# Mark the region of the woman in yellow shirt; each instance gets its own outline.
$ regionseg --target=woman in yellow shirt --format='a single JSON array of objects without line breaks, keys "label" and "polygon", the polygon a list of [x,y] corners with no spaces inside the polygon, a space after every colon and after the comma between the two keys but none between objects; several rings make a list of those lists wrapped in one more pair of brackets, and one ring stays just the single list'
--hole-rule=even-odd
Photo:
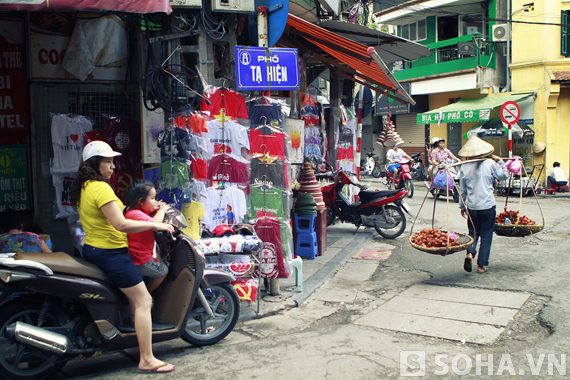
[{"label": "woman in yellow shirt", "polygon": [[72,201],[77,205],[80,219],[86,234],[82,254],[86,259],[102,268],[128,298],[134,312],[135,326],[140,352],[139,369],[144,371],[169,372],[174,369],[174,365],[161,361],[154,357],[152,350],[152,326],[151,309],[152,299],[138,270],[127,252],[127,233],[137,233],[149,230],[174,232],[173,226],[163,223],[137,221],[126,219],[123,214],[123,204],[115,194],[108,182],[114,170],[113,157],[122,154],[115,151],[104,141],[93,141],[85,146],[82,155],[83,161],[80,166],[76,183],[72,191]]}]

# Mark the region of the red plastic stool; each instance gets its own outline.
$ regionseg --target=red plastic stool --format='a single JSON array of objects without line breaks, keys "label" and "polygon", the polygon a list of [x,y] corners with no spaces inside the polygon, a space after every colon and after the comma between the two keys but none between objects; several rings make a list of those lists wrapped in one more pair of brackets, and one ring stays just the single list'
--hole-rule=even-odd
[{"label": "red plastic stool", "polygon": [[552,195],[554,194],[556,190],[553,188],[547,188],[546,187],[545,192],[548,195]]},{"label": "red plastic stool", "polygon": [[558,186],[557,188],[557,192],[569,192],[569,187],[566,185],[562,186]]}]

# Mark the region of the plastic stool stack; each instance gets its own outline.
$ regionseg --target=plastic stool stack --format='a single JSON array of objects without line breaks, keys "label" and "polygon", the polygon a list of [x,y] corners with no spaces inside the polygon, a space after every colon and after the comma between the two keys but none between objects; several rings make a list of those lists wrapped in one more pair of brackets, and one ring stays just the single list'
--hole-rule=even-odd
[{"label": "plastic stool stack", "polygon": [[293,211],[294,213],[294,221],[297,237],[295,247],[295,255],[311,259],[315,259],[318,254],[318,250],[317,235],[315,231],[316,209],[316,203],[312,195],[308,193],[301,193],[297,198]]}]

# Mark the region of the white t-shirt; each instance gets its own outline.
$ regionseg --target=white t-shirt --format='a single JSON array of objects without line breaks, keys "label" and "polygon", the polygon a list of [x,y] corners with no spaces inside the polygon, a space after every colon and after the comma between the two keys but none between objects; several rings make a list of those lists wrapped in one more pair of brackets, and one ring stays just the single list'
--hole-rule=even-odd
[{"label": "white t-shirt", "polygon": [[77,210],[72,203],[70,199],[71,190],[76,180],[77,171],[73,173],[61,174],[52,174],[53,184],[55,189],[58,212],[56,219],[69,217],[68,216],[77,214]]},{"label": "white t-shirt", "polygon": [[243,191],[234,187],[227,187],[223,189],[216,187],[212,187],[207,190],[207,207],[205,207],[205,217],[203,221],[208,229],[211,231],[220,224],[225,224],[231,226],[237,223],[242,223],[247,212],[246,198]]},{"label": "white t-shirt", "polygon": [[237,156],[241,156],[241,146],[249,150],[250,146],[247,128],[231,120],[222,123],[216,119],[211,121],[207,122],[208,129],[207,136],[210,139],[209,144],[208,153],[211,155],[224,152],[233,154]]},{"label": "white t-shirt", "polygon": [[82,151],[84,147],[84,133],[92,130],[92,122],[82,116],[71,117],[66,115],[61,114],[53,116],[52,120],[51,129],[52,141],[54,153],[53,165],[51,169],[51,173],[66,173],[77,172],[82,159]]},{"label": "white t-shirt", "polygon": [[406,157],[406,153],[402,150],[400,148],[397,152],[393,149],[391,149],[387,152],[387,156],[390,161],[397,163],[399,163],[402,158]]},{"label": "white t-shirt", "polygon": [[564,170],[560,167],[553,167],[550,172],[550,175],[553,176],[556,182],[563,182],[568,181],[565,175]]}]

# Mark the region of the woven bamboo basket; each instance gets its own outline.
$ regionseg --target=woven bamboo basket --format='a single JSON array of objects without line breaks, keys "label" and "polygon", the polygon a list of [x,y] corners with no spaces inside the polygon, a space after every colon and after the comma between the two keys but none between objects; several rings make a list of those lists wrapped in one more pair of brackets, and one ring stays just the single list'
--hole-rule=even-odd
[{"label": "woven bamboo basket", "polygon": [[426,247],[420,246],[412,242],[410,237],[409,241],[412,247],[421,251],[436,255],[446,256],[457,252],[462,251],[467,249],[473,244],[474,240],[471,236],[462,234],[458,234],[460,238],[456,239],[462,244],[456,246],[444,247]]},{"label": "woven bamboo basket", "polygon": [[497,235],[501,236],[518,237],[522,237],[537,233],[543,230],[544,225],[524,225],[508,224],[510,225],[495,223],[494,231]]}]

